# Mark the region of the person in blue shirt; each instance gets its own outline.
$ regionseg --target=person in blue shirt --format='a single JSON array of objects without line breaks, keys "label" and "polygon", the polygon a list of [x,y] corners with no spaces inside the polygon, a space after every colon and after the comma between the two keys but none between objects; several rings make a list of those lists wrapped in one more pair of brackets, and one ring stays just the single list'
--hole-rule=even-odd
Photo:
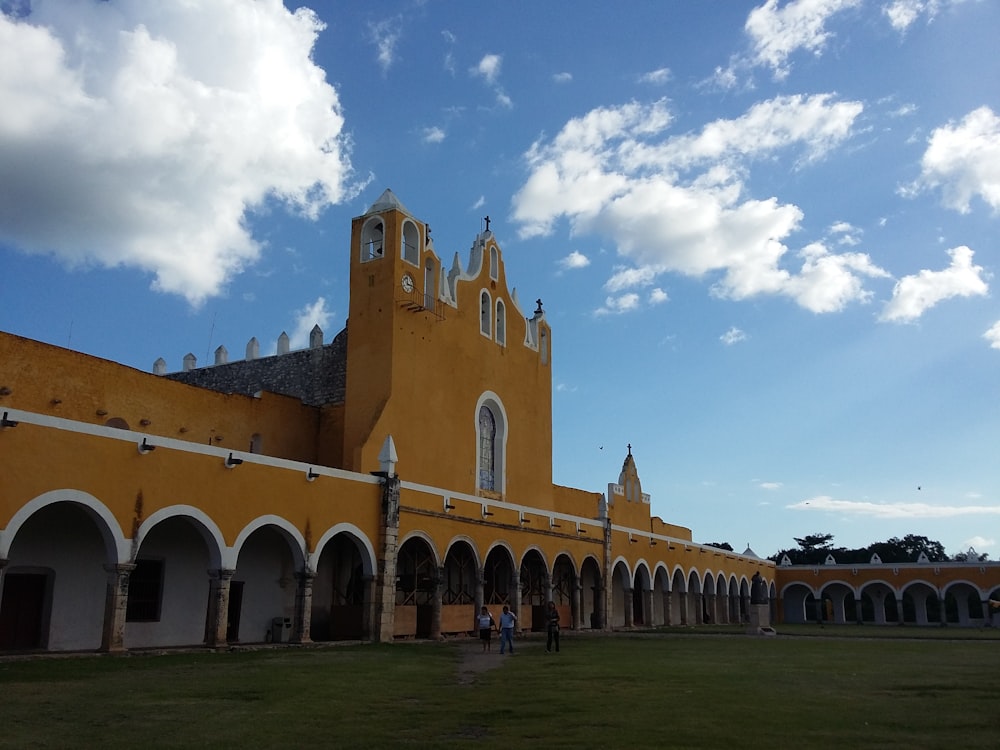
[{"label": "person in blue shirt", "polygon": [[509,647],[509,653],[513,655],[514,649],[513,638],[517,617],[510,609],[508,605],[504,605],[500,619],[500,654],[505,654],[505,646]]}]

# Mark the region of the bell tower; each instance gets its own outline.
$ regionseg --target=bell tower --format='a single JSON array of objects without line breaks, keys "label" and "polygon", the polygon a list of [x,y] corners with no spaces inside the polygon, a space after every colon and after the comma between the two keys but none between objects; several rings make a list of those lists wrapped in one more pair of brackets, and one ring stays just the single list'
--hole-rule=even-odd
[{"label": "bell tower", "polygon": [[400,366],[397,340],[400,335],[399,320],[408,310],[421,309],[427,301],[433,310],[435,295],[435,274],[425,272],[424,265],[440,268],[435,257],[427,248],[427,227],[407,210],[391,190],[386,189],[364,215],[353,218],[351,232],[346,403],[349,407],[345,414],[345,464],[361,472],[371,468],[359,451],[370,438],[378,443],[386,436],[371,436],[370,432],[392,394],[394,369]]}]

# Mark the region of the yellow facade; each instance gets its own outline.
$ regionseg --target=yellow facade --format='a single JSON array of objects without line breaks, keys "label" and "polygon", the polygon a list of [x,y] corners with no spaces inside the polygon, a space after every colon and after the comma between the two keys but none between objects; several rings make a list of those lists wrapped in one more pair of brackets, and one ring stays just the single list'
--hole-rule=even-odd
[{"label": "yellow facade", "polygon": [[[566,627],[586,629],[745,621],[751,575],[760,572],[774,601],[778,572],[770,561],[695,544],[690,530],[652,517],[630,446],[619,474],[605,488],[577,489],[552,484],[551,366],[554,340],[540,301],[523,310],[506,277],[502,251],[489,229],[475,237],[466,262],[443,263],[427,228],[388,191],[363,215],[353,220],[349,245],[350,303],[346,332],[314,350],[157,375],[8,334],[0,335],[0,460],[0,649],[107,649],[280,640],[418,637],[470,631],[476,607],[510,604],[524,629],[537,625],[540,607],[555,600]],[[342,369],[325,397],[308,397],[281,383],[302,378],[303,367],[282,367],[308,355]]]}]

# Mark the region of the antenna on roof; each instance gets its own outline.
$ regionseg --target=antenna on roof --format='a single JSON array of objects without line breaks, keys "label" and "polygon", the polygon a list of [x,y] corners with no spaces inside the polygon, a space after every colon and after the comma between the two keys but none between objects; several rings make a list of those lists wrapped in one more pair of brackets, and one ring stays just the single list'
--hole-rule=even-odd
[{"label": "antenna on roof", "polygon": [[212,340],[214,335],[214,330],[217,314],[216,310],[213,314],[212,322],[210,327],[210,331],[207,348],[206,349],[205,361],[208,362],[211,349]]}]

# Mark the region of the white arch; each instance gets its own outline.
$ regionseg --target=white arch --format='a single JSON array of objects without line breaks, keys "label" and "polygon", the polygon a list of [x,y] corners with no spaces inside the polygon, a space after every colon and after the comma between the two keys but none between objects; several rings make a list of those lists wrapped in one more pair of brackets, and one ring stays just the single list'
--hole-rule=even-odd
[{"label": "white arch", "polygon": [[446,560],[452,549],[456,545],[460,543],[464,543],[472,550],[475,562],[476,568],[481,568],[483,563],[480,557],[478,548],[475,542],[472,538],[465,535],[460,534],[453,537],[447,544],[442,559]]},{"label": "white arch", "polygon": [[282,534],[289,542],[296,568],[300,569],[304,566],[306,554],[304,537],[294,525],[282,517],[272,514],[268,514],[252,520],[238,535],[232,547],[234,555],[234,559],[238,561],[239,554],[243,545],[251,534],[264,527],[274,527],[281,530]]},{"label": "white arch", "polygon": [[149,516],[140,525],[133,545],[136,551],[140,549],[143,541],[150,531],[159,523],[167,519],[175,517],[186,517],[198,522],[195,526],[204,539],[208,548],[211,568],[236,569],[236,557],[231,548],[227,547],[222,532],[214,521],[202,510],[193,506],[183,504],[179,504],[160,509]]},{"label": "white arch", "polygon": [[398,541],[397,550],[402,548],[409,541],[415,539],[421,539],[429,548],[434,558],[435,567],[440,567],[443,563],[443,558],[439,555],[439,551],[433,538],[426,532],[422,530],[415,530],[410,532]]},{"label": "white arch", "polygon": [[375,563],[376,557],[374,548],[364,533],[356,525],[348,523],[339,523],[327,530],[321,537],[308,557],[308,566],[309,570],[315,570],[325,545],[334,537],[343,532],[362,545],[367,554],[362,556],[362,560],[364,575],[375,575]]},{"label": "white arch", "polygon": [[58,503],[70,503],[84,506],[95,521],[104,542],[108,558],[118,564],[128,563],[130,558],[131,541],[125,537],[117,520],[108,508],[95,497],[83,491],[71,489],[59,489],[43,493],[22,506],[11,518],[6,528],[0,530],[0,559],[7,559],[15,536],[29,517],[42,508]]},{"label": "white arch", "polygon": [[533,551],[537,553],[542,561],[543,566],[546,572],[551,576],[552,571],[552,565],[544,551],[537,545],[529,545],[524,550],[517,564],[520,566],[524,561],[528,554]]}]

